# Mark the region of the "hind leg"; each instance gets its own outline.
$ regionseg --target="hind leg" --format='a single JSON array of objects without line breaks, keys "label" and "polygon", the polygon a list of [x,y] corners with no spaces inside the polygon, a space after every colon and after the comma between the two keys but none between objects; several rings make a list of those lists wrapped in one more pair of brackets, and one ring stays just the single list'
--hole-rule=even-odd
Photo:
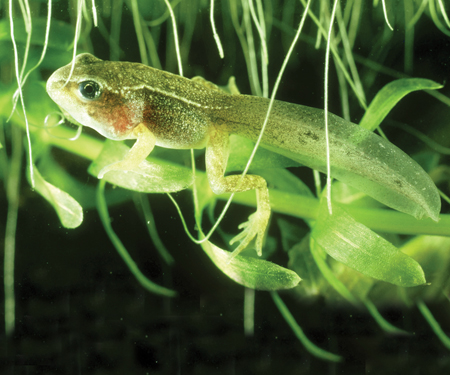
[{"label": "hind leg", "polygon": [[249,220],[239,225],[238,229],[243,229],[243,231],[232,239],[229,244],[240,242],[238,246],[233,252],[233,256],[239,255],[256,236],[256,250],[258,255],[262,255],[262,249],[264,237],[270,216],[270,211],[269,194],[266,181],[262,177],[255,175],[247,175],[242,178],[240,175],[224,176],[229,153],[229,134],[215,130],[210,135],[206,148],[206,169],[209,182],[212,190],[217,194],[247,191],[248,190],[256,190],[257,208],[255,213],[249,216]]}]

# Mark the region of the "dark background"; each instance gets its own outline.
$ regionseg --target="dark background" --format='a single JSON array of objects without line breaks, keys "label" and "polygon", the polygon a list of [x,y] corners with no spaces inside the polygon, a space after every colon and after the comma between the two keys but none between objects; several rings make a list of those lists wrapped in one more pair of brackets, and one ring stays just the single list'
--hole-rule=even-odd
[{"label": "dark background", "polygon": [[[267,292],[256,292],[254,336],[245,337],[243,326],[244,288],[230,280],[215,267],[199,247],[191,243],[183,231],[177,212],[165,195],[153,195],[149,197],[162,240],[175,258],[175,266],[169,269],[159,258],[131,201],[110,208],[113,227],[142,271],[152,280],[177,291],[178,295],[171,299],[153,295],[144,290],[129,272],[106,236],[94,207],[85,207],[85,220],[79,228],[72,230],[62,228],[52,208],[30,189],[25,180],[22,184],[16,250],[16,330],[11,338],[0,338],[0,373],[5,374],[350,374],[447,374],[450,369],[450,352],[440,343],[416,308],[400,305],[386,306],[380,311],[389,322],[412,333],[407,336],[394,336],[384,333],[367,313],[351,307],[333,306],[321,298],[309,301],[300,300],[291,292],[282,292],[281,296],[309,338],[320,347],[343,356],[344,362],[337,364],[324,362],[312,356],[303,348],[281,316]],[[210,30],[208,8],[198,8],[195,36],[186,55],[185,76],[201,75],[217,84],[225,84],[230,75],[235,75],[241,92],[250,93],[244,61],[235,35],[223,26],[220,9],[224,2],[217,9],[216,23],[227,55],[224,62],[218,58]],[[288,67],[279,94],[279,99],[317,107],[323,106],[323,49],[316,50],[309,42],[315,35],[315,26],[308,20],[305,29],[309,38],[302,39]],[[416,29],[414,76],[429,78],[444,83],[448,78],[450,39],[439,31],[425,15]],[[402,100],[390,115],[391,119],[408,123],[448,146],[448,108],[423,93],[416,93]],[[378,55],[386,67],[402,71],[404,33],[400,19],[389,41],[389,48],[377,45],[371,38],[386,27],[381,18],[366,14],[359,33],[367,39],[359,38],[355,50],[362,56]],[[96,180],[86,173],[87,162],[65,152],[53,150],[55,158],[87,186],[95,186]],[[123,60],[140,61],[131,17],[126,7],[123,16]],[[271,37],[270,62],[272,72],[277,72],[285,52],[284,38],[291,39],[289,31],[283,34],[274,26]],[[386,127],[388,138],[408,152],[417,152],[422,143],[397,129]],[[449,307],[447,302],[428,306],[445,331],[450,332]],[[332,70],[330,76],[330,110],[339,115],[338,83]],[[176,73],[176,65],[167,50],[171,43],[161,42],[158,48],[165,69]],[[108,59],[107,45],[95,29],[91,34],[95,55]],[[230,230],[245,219],[252,209],[236,207],[228,215]],[[367,90],[369,101],[381,87],[394,78],[381,74]],[[176,196],[187,218],[192,211],[190,192],[181,192]],[[5,228],[7,205],[5,192],[1,185],[0,228]],[[356,123],[363,112],[353,101],[351,109]],[[161,30],[161,41],[172,38],[165,23]],[[311,182],[311,172],[304,167],[298,173]],[[279,244],[276,260],[288,261]],[[298,6],[292,16],[297,25],[300,15]],[[54,15],[67,20],[68,12]],[[271,235],[279,236],[276,228],[271,228]],[[56,7],[64,8],[64,2],[58,2]],[[274,15],[281,18],[281,8]],[[375,11],[381,13],[380,5]]]}]

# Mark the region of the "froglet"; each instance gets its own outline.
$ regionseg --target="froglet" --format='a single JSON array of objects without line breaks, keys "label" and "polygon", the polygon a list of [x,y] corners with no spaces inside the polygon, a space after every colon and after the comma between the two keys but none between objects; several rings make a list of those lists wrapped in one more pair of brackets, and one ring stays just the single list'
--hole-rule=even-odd
[{"label": "froglet", "polygon": [[[261,176],[246,175],[242,181],[240,175],[224,176],[229,152],[229,135],[236,134],[255,141],[265,120],[269,99],[245,95],[230,95],[205,84],[137,63],[104,61],[86,53],[75,57],[73,73],[71,63],[57,70],[47,81],[47,92],[70,120],[94,129],[107,138],[115,140],[136,139],[135,144],[124,159],[106,167],[99,173],[99,179],[110,170],[134,170],[149,154],[155,145],[174,149],[206,148],[206,171],[211,188],[217,194],[250,190],[256,190],[257,210],[239,228],[245,228],[230,243],[240,242],[233,255],[239,254],[255,237],[257,254],[261,254],[264,236],[270,215],[269,193],[266,182]],[[437,221],[440,208],[440,198],[434,183],[418,164],[394,145],[375,134],[335,115],[329,113],[329,133],[332,177],[353,186],[388,206],[420,218],[426,215]],[[326,173],[326,149],[323,110],[275,100],[261,145],[313,169]]]}]

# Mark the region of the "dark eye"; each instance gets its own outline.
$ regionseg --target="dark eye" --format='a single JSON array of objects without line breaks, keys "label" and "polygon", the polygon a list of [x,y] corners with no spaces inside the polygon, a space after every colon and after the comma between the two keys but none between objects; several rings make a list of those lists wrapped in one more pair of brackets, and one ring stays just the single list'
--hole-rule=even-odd
[{"label": "dark eye", "polygon": [[79,84],[79,91],[83,98],[91,100],[97,99],[100,96],[101,92],[99,84],[93,81],[84,81]]}]

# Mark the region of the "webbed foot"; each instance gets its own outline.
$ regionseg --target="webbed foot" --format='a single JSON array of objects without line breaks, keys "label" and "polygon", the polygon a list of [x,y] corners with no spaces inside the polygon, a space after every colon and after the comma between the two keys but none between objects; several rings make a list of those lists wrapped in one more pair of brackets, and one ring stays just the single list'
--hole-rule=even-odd
[{"label": "webbed foot", "polygon": [[236,236],[230,241],[230,246],[236,242],[240,242],[239,246],[232,252],[230,260],[244,250],[252,240],[256,237],[255,247],[257,252],[258,256],[262,256],[262,250],[265,232],[268,225],[270,215],[270,211],[264,210],[258,210],[253,214],[249,216],[249,220],[239,225],[238,229],[243,229],[243,231]]}]

